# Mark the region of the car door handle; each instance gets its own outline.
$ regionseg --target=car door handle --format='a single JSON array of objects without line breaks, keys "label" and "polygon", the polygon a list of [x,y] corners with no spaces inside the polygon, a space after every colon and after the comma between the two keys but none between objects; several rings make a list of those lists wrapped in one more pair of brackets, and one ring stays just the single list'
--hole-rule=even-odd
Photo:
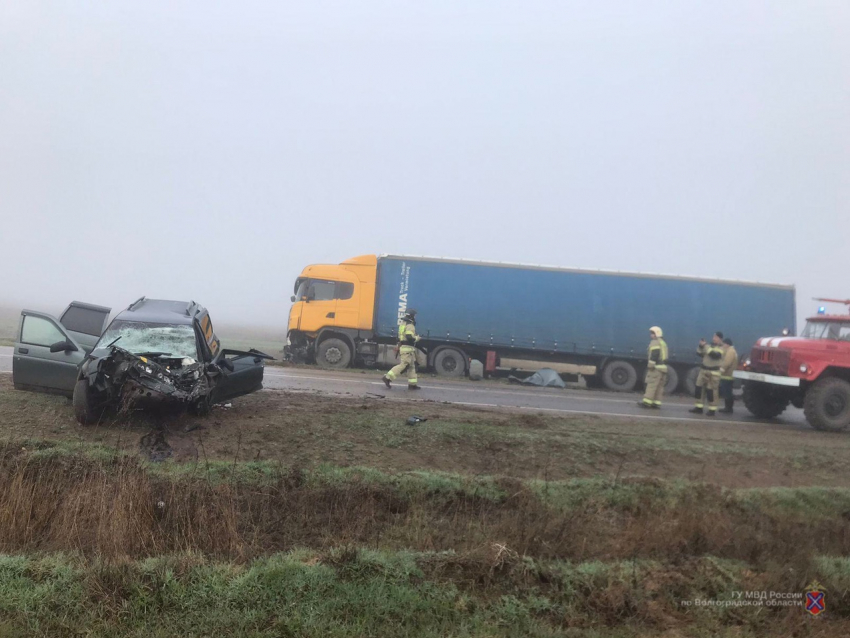
[{"label": "car door handle", "polygon": [[18,352],[21,354],[28,354],[29,350],[27,349],[29,348],[19,347]]},{"label": "car door handle", "polygon": [[328,314],[327,312],[326,318],[335,318],[335,312],[329,312]]}]

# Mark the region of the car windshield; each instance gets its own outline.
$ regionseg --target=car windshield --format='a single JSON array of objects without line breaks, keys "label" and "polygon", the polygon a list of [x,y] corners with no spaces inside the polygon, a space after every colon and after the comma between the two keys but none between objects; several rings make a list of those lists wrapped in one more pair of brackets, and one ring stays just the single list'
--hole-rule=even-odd
[{"label": "car windshield", "polygon": [[811,339],[826,339],[833,340],[850,341],[850,322],[809,321],[808,321],[800,337]]},{"label": "car windshield", "polygon": [[189,325],[168,324],[130,321],[114,321],[102,336],[96,347],[102,349],[120,337],[119,341],[115,345],[135,354],[150,352],[158,352],[169,353],[171,356],[198,359],[197,345],[193,328]]}]

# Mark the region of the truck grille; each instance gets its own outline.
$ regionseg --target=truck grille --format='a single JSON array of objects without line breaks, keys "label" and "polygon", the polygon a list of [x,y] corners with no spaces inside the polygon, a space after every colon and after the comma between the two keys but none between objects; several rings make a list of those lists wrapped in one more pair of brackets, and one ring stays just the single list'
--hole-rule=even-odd
[{"label": "truck grille", "polygon": [[791,355],[790,351],[778,348],[756,346],[752,349],[750,357],[750,370],[754,372],[778,375],[787,375]]}]

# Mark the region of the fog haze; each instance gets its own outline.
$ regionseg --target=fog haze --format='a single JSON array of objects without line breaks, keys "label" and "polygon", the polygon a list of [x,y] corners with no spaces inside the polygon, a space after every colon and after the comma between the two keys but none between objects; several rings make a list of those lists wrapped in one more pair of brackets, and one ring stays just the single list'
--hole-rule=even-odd
[{"label": "fog haze", "polygon": [[140,296],[199,300],[221,321],[284,327],[294,280],[304,266],[369,253],[411,254],[764,281],[797,285],[800,316],[816,308],[811,296],[850,296],[846,262],[850,233],[850,2],[830,2],[377,2],[312,2],[301,3],[109,2],[0,2],[0,207],[2,234],[0,303],[59,310],[72,298],[121,308]]}]

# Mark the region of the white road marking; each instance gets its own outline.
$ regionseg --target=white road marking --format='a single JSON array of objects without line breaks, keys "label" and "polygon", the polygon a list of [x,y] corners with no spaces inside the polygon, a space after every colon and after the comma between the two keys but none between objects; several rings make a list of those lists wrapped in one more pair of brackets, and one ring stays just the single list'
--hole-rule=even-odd
[{"label": "white road marking", "polygon": [[[462,392],[476,394],[498,394],[521,398],[526,397],[536,399],[547,397],[558,399],[626,404],[637,403],[636,399],[632,400],[603,398],[594,396],[588,397],[572,395],[562,396],[551,394],[535,394],[519,391],[478,389],[447,386],[436,386],[422,385],[422,389]],[[335,377],[319,377],[296,375],[265,373],[266,377],[328,381],[349,384],[355,384],[377,386],[384,386],[383,382],[366,381]]]}]

